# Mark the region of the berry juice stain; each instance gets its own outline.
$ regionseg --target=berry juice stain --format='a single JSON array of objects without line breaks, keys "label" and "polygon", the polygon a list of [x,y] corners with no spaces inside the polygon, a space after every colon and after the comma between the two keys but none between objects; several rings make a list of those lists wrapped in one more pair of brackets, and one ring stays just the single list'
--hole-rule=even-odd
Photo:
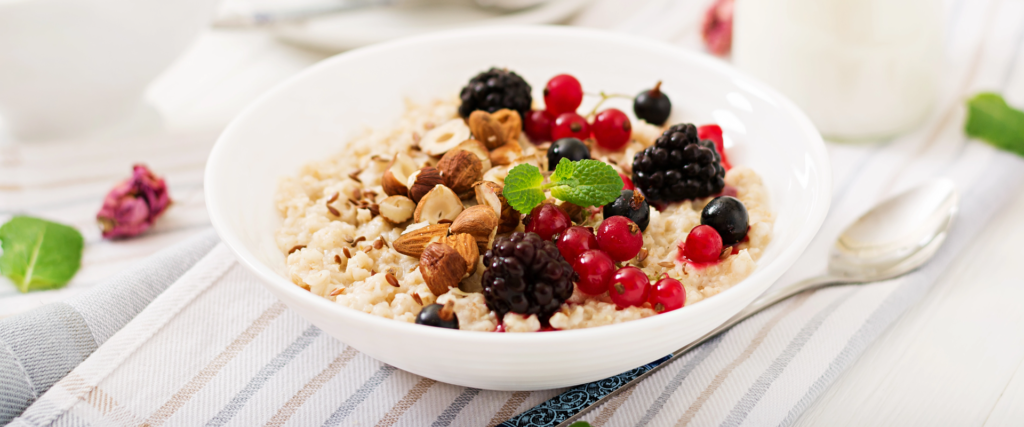
[{"label": "berry juice stain", "polygon": [[496,328],[493,332],[502,333],[506,332],[505,331],[505,328],[503,323],[499,323]]}]

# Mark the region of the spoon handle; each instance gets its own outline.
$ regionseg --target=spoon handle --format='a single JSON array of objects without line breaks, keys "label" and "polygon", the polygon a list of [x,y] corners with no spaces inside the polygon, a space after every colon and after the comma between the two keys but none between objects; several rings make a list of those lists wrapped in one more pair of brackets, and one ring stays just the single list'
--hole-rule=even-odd
[{"label": "spoon handle", "polygon": [[672,361],[678,359],[689,351],[751,316],[783,300],[803,292],[828,286],[855,283],[859,281],[833,276],[826,275],[811,278],[782,287],[760,297],[740,312],[707,334],[666,356],[648,364],[616,376],[590,383],[576,386],[502,423],[498,427],[535,426],[536,419],[552,419],[559,422],[556,427],[566,427],[590,410],[609,400],[620,392],[638,383]]}]

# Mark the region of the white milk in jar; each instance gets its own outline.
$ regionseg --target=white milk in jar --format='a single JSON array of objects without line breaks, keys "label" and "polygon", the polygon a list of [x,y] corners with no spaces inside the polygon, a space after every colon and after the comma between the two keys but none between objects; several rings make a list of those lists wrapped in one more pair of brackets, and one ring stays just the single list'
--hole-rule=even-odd
[{"label": "white milk in jar", "polygon": [[936,99],[936,88],[940,72],[943,5],[940,0],[736,0],[734,23],[733,60],[738,67],[762,79],[785,94],[803,109],[826,137],[842,140],[862,140],[892,136],[911,129],[925,118]]}]

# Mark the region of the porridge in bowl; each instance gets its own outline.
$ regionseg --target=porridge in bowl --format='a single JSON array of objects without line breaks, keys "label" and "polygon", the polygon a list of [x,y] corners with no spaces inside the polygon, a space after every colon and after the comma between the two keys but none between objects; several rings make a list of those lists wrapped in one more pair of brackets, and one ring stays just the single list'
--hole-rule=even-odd
[{"label": "porridge in bowl", "polygon": [[297,176],[284,177],[276,193],[276,205],[285,220],[275,239],[287,258],[288,275],[295,284],[346,307],[397,320],[465,330],[519,332],[585,328],[643,318],[696,303],[735,285],[754,271],[757,260],[771,239],[773,218],[762,181],[752,169],[729,165],[718,126],[666,125],[670,103],[657,85],[634,99],[635,122],[617,108],[577,115],[583,94],[577,79],[561,74],[547,83],[543,109],[534,110],[529,85],[513,72],[493,68],[474,77],[458,96],[419,104],[409,102],[399,122],[393,128],[369,130],[345,144],[343,152],[304,165]]}]

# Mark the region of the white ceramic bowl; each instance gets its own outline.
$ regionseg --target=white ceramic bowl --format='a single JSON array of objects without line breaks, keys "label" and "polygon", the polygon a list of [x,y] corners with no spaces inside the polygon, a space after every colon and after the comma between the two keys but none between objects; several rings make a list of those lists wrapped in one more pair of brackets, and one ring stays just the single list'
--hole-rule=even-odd
[{"label": "white ceramic bowl", "polygon": [[[212,221],[220,236],[262,283],[287,305],[332,336],[377,359],[407,371],[449,383],[486,389],[527,390],[568,386],[604,378],[660,358],[721,324],[766,290],[796,260],[818,229],[830,204],[831,173],[823,142],[805,115],[778,93],[715,59],[647,39],[590,30],[549,27],[462,30],[423,36],[358,49],[323,61],[262,96],[234,120],[215,145],[206,168],[207,202]],[[591,329],[525,334],[458,331],[428,327],[391,320],[342,307],[299,288],[287,279],[284,254],[275,245],[274,233],[282,221],[272,202],[278,179],[296,173],[302,164],[345,149],[345,141],[366,126],[394,126],[402,113],[404,98],[424,100],[455,95],[470,77],[493,65],[510,67],[531,83],[537,99],[548,77],[565,72],[576,75],[588,91],[635,93],[661,79],[674,105],[672,121],[719,122],[731,144],[729,155],[734,163],[752,167],[764,178],[777,219],[773,238],[753,274],[729,290],[692,306],[654,317]],[[628,102],[620,107],[631,112]]]}]

